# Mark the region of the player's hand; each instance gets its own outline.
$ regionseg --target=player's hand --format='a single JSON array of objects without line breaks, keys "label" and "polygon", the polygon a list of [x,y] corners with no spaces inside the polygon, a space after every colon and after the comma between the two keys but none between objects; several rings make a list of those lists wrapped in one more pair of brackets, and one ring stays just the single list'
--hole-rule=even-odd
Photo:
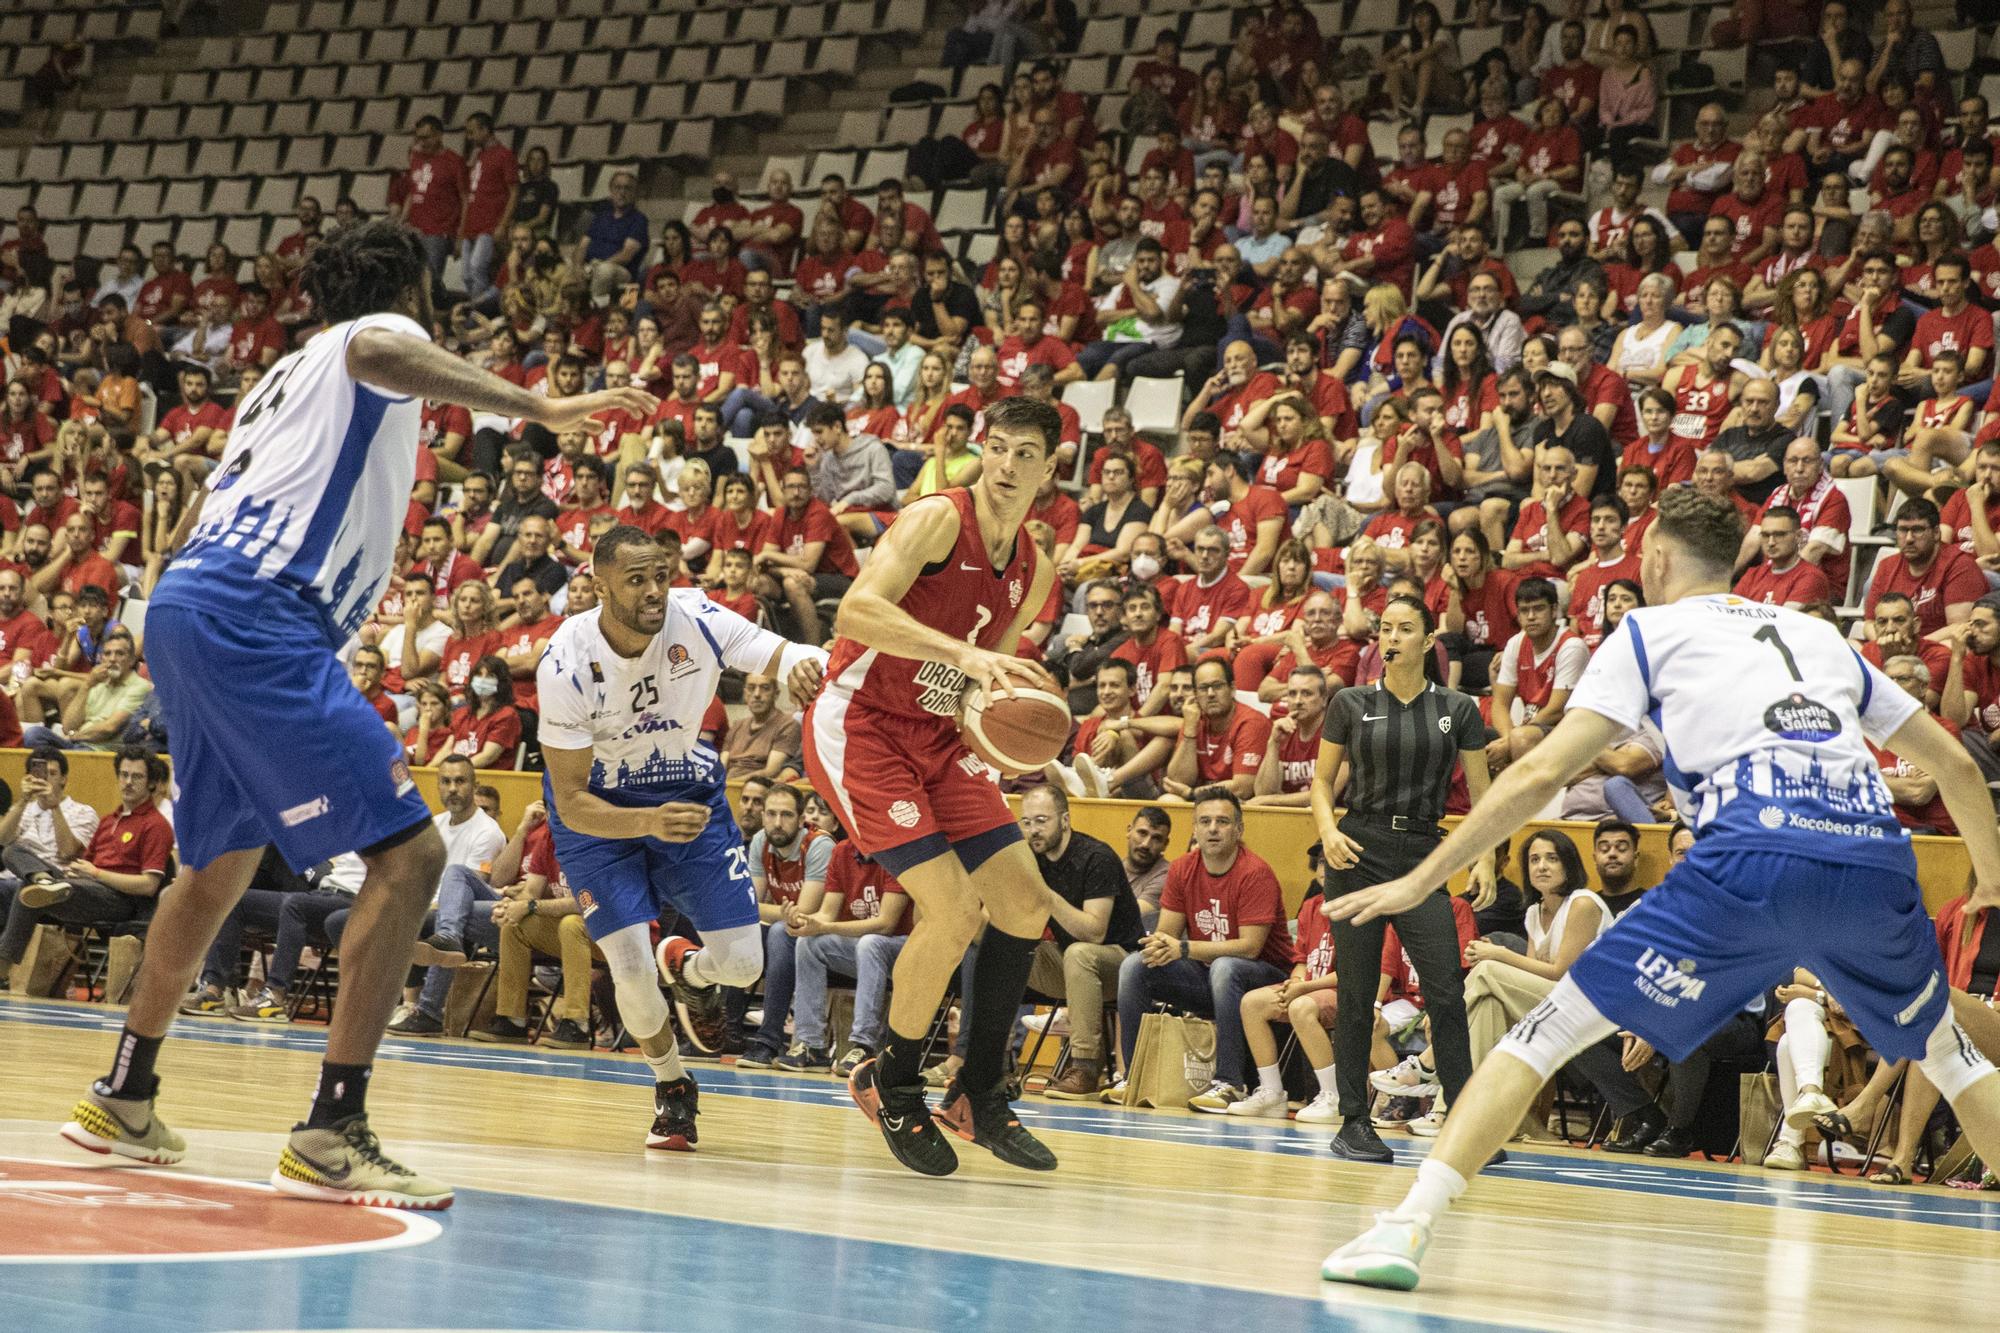
[{"label": "player's hand", "polygon": [[[1434,887],[1406,876],[1372,888],[1356,891],[1325,902],[1321,911],[1331,920],[1362,924],[1386,915],[1393,915],[1413,908],[1429,896]],[[1333,849],[1327,846],[1326,851],[1331,862]]]},{"label": "player's hand", "polygon": [[620,410],[638,419],[649,418],[659,405],[659,400],[652,394],[635,385],[558,399],[542,398],[531,419],[555,433],[583,426],[598,418]]},{"label": "player's hand", "polygon": [[[1326,865],[1331,869],[1344,870],[1357,865],[1364,847],[1342,832],[1335,830],[1331,835],[1322,837],[1322,850]],[[1326,915],[1334,915],[1329,911]]]},{"label": "player's hand", "polygon": [[801,707],[815,698],[824,680],[823,664],[817,658],[807,658],[796,664],[787,679],[787,686],[794,702]]},{"label": "player's hand", "polygon": [[1490,859],[1474,863],[1469,872],[1469,885],[1471,892],[1467,895],[1474,912],[1484,910],[1492,905],[1497,897],[1497,877]]},{"label": "player's hand", "polygon": [[1052,675],[1040,663],[994,651],[967,646],[958,666],[969,682],[982,688],[989,697],[1014,697],[1018,686],[1059,694],[1059,689]]},{"label": "player's hand", "polygon": [[693,802],[670,802],[649,811],[651,818],[648,833],[659,840],[672,843],[682,843],[691,841],[700,835],[707,826],[712,814],[709,805]]}]

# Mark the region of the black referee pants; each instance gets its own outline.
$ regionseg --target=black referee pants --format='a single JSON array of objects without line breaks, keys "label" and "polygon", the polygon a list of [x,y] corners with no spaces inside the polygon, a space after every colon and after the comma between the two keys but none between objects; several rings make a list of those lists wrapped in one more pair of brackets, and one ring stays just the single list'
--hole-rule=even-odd
[{"label": "black referee pants", "polygon": [[[1457,1102],[1472,1073],[1463,985],[1462,959],[1455,919],[1446,892],[1439,890],[1409,911],[1361,924],[1333,922],[1338,1005],[1334,1036],[1339,1111],[1344,1118],[1367,1114],[1369,1058],[1386,923],[1393,920],[1402,946],[1414,966],[1423,993],[1436,1065],[1448,1104]],[[1434,832],[1396,832],[1387,823],[1349,816],[1341,821],[1340,830],[1362,847],[1359,863],[1345,870],[1328,869],[1325,890],[1328,900],[1390,881],[1414,868],[1439,842]]]}]

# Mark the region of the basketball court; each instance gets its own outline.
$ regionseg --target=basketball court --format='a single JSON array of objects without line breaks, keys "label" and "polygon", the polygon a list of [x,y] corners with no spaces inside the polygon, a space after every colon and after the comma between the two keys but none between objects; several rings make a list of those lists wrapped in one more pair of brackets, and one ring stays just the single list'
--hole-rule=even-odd
[{"label": "basketball court", "polygon": [[[0,1329],[129,1332],[311,1328],[736,1329],[1370,1329],[1868,1329],[1958,1327],[2000,1287],[2000,1199],[1690,1162],[1672,1165],[1562,1149],[1521,1152],[1482,1179],[1435,1243],[1420,1293],[1398,1296],[1319,1284],[1319,1258],[1405,1190],[1408,1172],[1336,1163],[1319,1128],[1022,1099],[1021,1116],[1063,1159],[1051,1176],[1015,1172],[967,1145],[956,1176],[932,1182],[899,1169],[835,1080],[694,1065],[703,1089],[698,1155],[644,1154],[651,1074],[638,1059],[442,1041],[385,1043],[369,1105],[385,1141],[414,1166],[458,1186],[457,1206],[432,1218],[276,1198],[262,1183],[312,1084],[324,1032],[183,1018],[163,1059],[163,1114],[191,1140],[186,1166],[162,1171],[92,1170],[52,1132],[104,1061],[121,1014],[106,1007],[5,999],[0,1011]],[[1401,1167],[1416,1162],[1426,1141],[1390,1134]]]}]

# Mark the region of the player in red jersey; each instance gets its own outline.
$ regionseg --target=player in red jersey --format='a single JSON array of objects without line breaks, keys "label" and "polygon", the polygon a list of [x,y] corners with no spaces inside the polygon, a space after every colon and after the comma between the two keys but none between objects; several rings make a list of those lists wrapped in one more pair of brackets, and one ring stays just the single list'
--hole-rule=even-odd
[{"label": "player in red jersey", "polygon": [[[891,872],[906,888],[921,914],[895,966],[886,1037],[879,1054],[854,1068],[849,1091],[903,1164],[925,1175],[948,1175],[958,1162],[938,1125],[1025,1169],[1052,1170],[1057,1161],[1014,1117],[1005,1092],[1004,1061],[1009,1035],[1047,917],[1043,880],[991,773],[963,745],[954,722],[968,685],[1007,695],[1018,685],[1058,691],[1045,668],[1013,654],[1023,632],[1048,600],[1056,572],[1025,535],[1024,521],[1054,460],[1062,423],[1052,406],[1025,398],[1008,398],[988,407],[981,476],[971,489],[949,489],[912,504],[887,531],[841,603],[825,686],[807,714],[803,751],[813,787],[832,797],[857,849]],[[934,1114],[925,1103],[919,1065],[922,1043],[953,974],[978,936],[968,991],[970,1033],[964,1062]]]}]

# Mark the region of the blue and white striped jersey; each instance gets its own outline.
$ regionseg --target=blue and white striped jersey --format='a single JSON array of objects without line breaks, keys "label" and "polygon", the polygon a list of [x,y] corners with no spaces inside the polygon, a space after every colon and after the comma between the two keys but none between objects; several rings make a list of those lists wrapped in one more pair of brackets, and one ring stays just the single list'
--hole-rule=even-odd
[{"label": "blue and white striped jersey", "polygon": [[261,585],[275,585],[308,601],[336,647],[357,632],[384,592],[415,476],[421,401],[389,394],[352,378],[345,363],[348,343],[362,329],[379,328],[429,340],[424,328],[402,315],[383,313],[332,326],[280,361],[237,406],[235,421],[197,525],[156,589],[156,601],[202,610],[252,606]]}]

